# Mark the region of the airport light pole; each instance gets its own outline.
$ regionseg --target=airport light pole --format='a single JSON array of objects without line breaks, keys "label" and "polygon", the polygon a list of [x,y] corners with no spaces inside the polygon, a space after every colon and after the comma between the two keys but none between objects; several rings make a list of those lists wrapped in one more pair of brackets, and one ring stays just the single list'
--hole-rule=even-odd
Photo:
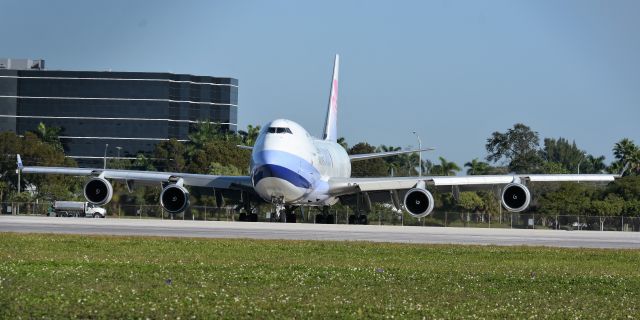
[{"label": "airport light pole", "polygon": [[105,144],[105,148],[103,162],[103,169],[106,169],[106,156],[107,152],[108,144]]},{"label": "airport light pole", "polygon": [[577,173],[579,176],[580,172],[580,166],[585,157],[584,158],[584,153],[583,153],[581,158],[578,164],[577,169]]},{"label": "airport light pole", "polygon": [[419,136],[416,132],[416,131],[411,132],[417,137],[419,145],[419,166],[418,171],[419,175],[417,176],[421,177],[422,173],[422,160],[421,153],[422,145],[421,140]]}]

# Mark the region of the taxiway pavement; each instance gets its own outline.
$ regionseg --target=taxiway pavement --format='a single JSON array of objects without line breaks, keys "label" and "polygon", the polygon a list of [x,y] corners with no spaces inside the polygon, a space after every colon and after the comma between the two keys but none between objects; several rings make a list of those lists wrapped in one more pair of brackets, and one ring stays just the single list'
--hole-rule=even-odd
[{"label": "taxiway pavement", "polygon": [[401,226],[298,224],[203,221],[131,219],[108,218],[104,219],[43,217],[39,216],[0,216],[0,232],[76,234],[177,237],[270,239],[301,240],[364,241],[439,244],[495,245],[516,245],[562,247],[607,248],[640,248],[640,232],[536,230],[481,228],[426,227]]}]

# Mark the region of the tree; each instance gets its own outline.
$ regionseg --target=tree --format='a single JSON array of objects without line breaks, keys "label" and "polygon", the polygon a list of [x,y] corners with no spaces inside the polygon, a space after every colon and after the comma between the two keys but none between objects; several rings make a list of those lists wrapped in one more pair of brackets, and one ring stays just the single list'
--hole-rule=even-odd
[{"label": "tree", "polygon": [[64,151],[63,145],[60,141],[59,136],[62,129],[58,127],[48,127],[41,121],[38,126],[34,132],[42,141],[52,146],[56,149],[60,151]]},{"label": "tree", "polygon": [[[465,212],[460,212],[460,217],[464,222],[464,217],[465,213],[467,214],[467,219],[469,212],[475,212],[479,211],[483,209],[485,204],[482,198],[475,192],[461,192],[457,200],[457,206],[465,210]],[[484,222],[484,216],[482,216],[480,221]]]},{"label": "tree", "polygon": [[[386,163],[390,171],[392,171],[394,176],[410,176],[417,175],[419,167],[420,158],[417,153],[412,153],[410,154],[401,154],[389,157],[382,158]],[[376,152],[388,152],[399,151],[403,149],[401,147],[381,145],[376,150]],[[423,160],[422,165],[422,173],[428,172],[429,166],[428,168],[429,162]]]},{"label": "tree", "polygon": [[182,172],[185,167],[186,163],[184,155],[186,149],[184,144],[172,138],[172,139],[160,142],[156,146],[154,153],[155,157],[158,159],[158,163],[157,167],[164,169],[161,171],[176,172]]},{"label": "tree", "polygon": [[624,200],[620,197],[614,194],[609,194],[602,200],[593,200],[591,203],[591,212],[599,216],[600,224],[600,231],[604,231],[604,223],[607,217],[617,216],[621,214],[623,211],[625,204]]},{"label": "tree", "polygon": [[587,155],[586,160],[582,163],[584,163],[584,168],[582,165],[580,168],[580,172],[595,174],[603,173],[606,168],[606,166],[604,162],[605,158],[604,156],[595,157],[592,155]]},{"label": "tree", "polygon": [[[17,191],[16,154],[21,154],[24,165],[29,166],[37,165],[42,166],[76,166],[75,161],[69,158],[65,158],[64,153],[57,147],[45,142],[35,133],[27,132],[21,137],[12,132],[0,132],[0,153],[4,155],[0,160],[0,182],[4,191],[0,193],[0,200],[16,197]],[[81,192],[81,180],[75,177],[60,175],[22,175],[21,187],[23,191],[28,186],[34,187],[35,193],[31,199],[51,200],[76,198]]]},{"label": "tree", "polygon": [[539,139],[538,133],[532,130],[524,124],[518,123],[512,129],[508,129],[506,133],[494,132],[491,137],[487,139],[486,149],[489,154],[486,158],[488,161],[496,163],[503,160],[507,162],[510,170],[517,173],[532,172],[539,172],[542,161],[538,153]]},{"label": "tree", "polygon": [[440,157],[439,156],[440,164],[436,165],[434,165],[431,172],[435,175],[443,175],[445,176],[456,175],[456,171],[457,172],[461,171],[460,167],[454,162],[450,162],[445,159],[446,158]]},{"label": "tree", "polygon": [[465,167],[468,167],[467,172],[468,175],[483,175],[487,174],[490,167],[488,163],[481,161],[480,162],[478,158],[474,158],[473,160],[464,164]]},{"label": "tree", "polygon": [[544,146],[541,151],[542,157],[545,161],[559,164],[559,165],[566,170],[559,170],[568,173],[578,171],[578,165],[586,164],[585,160],[586,160],[585,152],[579,149],[574,140],[571,144],[567,139],[561,137],[556,140],[552,138],[544,138]]},{"label": "tree", "polygon": [[543,193],[538,198],[538,211],[544,214],[553,215],[580,215],[589,210],[592,199],[594,195],[594,189],[588,187],[584,184],[570,183],[562,183],[557,190]]},{"label": "tree", "polygon": [[193,129],[188,136],[189,138],[190,145],[195,149],[201,148],[206,142],[212,141],[218,138],[221,130],[221,128],[219,124],[207,121],[198,121]]},{"label": "tree", "polygon": [[571,172],[562,164],[557,162],[546,161],[548,162],[544,162],[543,166],[542,167],[542,172],[546,174],[567,174]]},{"label": "tree", "polygon": [[621,197],[626,201],[640,200],[640,176],[626,176],[616,180],[612,183],[607,186],[606,194],[615,194]]},{"label": "tree", "polygon": [[337,143],[339,144],[347,151],[349,150],[348,145],[345,138],[344,137],[340,137],[337,139]]},{"label": "tree", "polygon": [[617,167],[622,168],[626,165],[628,165],[627,172],[626,170],[625,175],[640,175],[640,148],[635,145],[633,141],[627,138],[624,138],[615,144],[613,149],[614,155],[617,160]]},{"label": "tree", "polygon": [[260,132],[261,128],[261,126],[256,126],[248,125],[247,128],[246,135],[243,140],[243,143],[248,146],[253,146]]},{"label": "tree", "polygon": [[220,175],[234,176],[238,176],[242,175],[242,174],[241,170],[236,167],[232,165],[224,165],[217,162],[212,162],[210,166],[210,169],[209,174]]},{"label": "tree", "polygon": [[133,163],[133,167],[138,170],[152,171],[156,171],[156,169],[153,165],[152,161],[147,157],[143,154],[138,154],[135,159]]},{"label": "tree", "polygon": [[[352,165],[352,177],[358,177],[385,176],[388,174],[388,167],[384,159],[378,158],[373,159],[365,160],[354,162]],[[349,154],[356,154],[371,153],[375,152],[375,148],[367,143],[362,142],[355,145],[349,149]]]}]

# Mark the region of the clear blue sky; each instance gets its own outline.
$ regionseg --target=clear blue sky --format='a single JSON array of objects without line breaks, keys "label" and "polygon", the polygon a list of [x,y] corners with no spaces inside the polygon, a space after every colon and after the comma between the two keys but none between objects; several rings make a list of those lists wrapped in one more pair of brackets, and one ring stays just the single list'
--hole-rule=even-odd
[{"label": "clear blue sky", "polygon": [[45,58],[47,69],[155,71],[234,77],[239,79],[239,125],[260,124],[274,118],[288,118],[300,123],[316,136],[320,133],[327,103],[333,56],[341,53],[339,135],[346,137],[351,145],[359,141],[405,147],[418,144],[411,132],[416,130],[426,144],[438,150],[424,155],[433,160],[441,155],[460,164],[487,155],[483,145],[493,131],[504,131],[517,122],[525,123],[545,137],[576,139],[578,146],[595,155],[605,155],[610,162],[612,145],[625,136],[640,144],[640,1],[559,1],[551,0],[529,1],[95,1],[4,1],[0,1],[0,57]]}]

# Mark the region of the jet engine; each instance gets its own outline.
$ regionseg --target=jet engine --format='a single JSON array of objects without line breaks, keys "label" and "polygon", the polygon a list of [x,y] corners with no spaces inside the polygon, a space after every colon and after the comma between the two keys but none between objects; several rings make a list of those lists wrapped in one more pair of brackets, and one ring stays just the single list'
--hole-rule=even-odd
[{"label": "jet engine", "polygon": [[113,190],[112,186],[109,181],[101,177],[94,177],[87,182],[84,187],[84,195],[87,201],[95,205],[103,205],[109,202],[112,198],[113,194]]},{"label": "jet engine", "polygon": [[513,212],[520,212],[526,209],[529,205],[531,197],[528,188],[521,184],[517,183],[512,183],[507,185],[503,189],[501,199],[503,205],[508,211]]},{"label": "jet engine", "polygon": [[407,212],[412,216],[416,218],[421,218],[426,216],[430,214],[434,207],[434,199],[431,193],[427,190],[423,188],[413,188],[408,191],[405,195],[404,200],[404,207]]},{"label": "jet engine", "polygon": [[183,186],[175,184],[171,184],[164,188],[160,195],[160,202],[163,208],[167,211],[171,213],[179,213],[185,210],[189,205],[189,193]]}]

